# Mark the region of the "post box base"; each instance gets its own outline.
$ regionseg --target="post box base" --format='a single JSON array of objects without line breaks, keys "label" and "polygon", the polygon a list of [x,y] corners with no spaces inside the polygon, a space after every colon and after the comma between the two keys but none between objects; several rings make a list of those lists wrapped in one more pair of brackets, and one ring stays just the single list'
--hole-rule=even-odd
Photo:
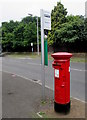
[{"label": "post box base", "polygon": [[66,114],[70,112],[70,102],[66,104],[61,104],[54,102],[54,107],[55,111],[61,113],[65,113]]}]

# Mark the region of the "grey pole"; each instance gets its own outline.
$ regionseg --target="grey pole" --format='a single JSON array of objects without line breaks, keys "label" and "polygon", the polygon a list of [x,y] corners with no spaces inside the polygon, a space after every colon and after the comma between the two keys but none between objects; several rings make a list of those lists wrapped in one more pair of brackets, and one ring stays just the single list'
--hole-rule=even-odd
[{"label": "grey pole", "polygon": [[44,27],[43,16],[44,18],[43,14],[43,10],[41,9],[40,13],[41,11],[41,46],[42,60],[41,68],[41,72],[42,86],[42,100],[45,100],[45,73],[44,60]]},{"label": "grey pole", "polygon": [[37,17],[37,53],[39,56],[39,39],[38,28],[38,15]]}]

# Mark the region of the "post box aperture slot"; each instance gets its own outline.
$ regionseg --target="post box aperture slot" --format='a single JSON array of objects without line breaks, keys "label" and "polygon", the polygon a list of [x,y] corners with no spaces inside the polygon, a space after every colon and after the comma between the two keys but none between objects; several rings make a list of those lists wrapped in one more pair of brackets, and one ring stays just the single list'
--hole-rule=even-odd
[{"label": "post box aperture slot", "polygon": [[61,64],[56,62],[55,63],[54,61],[53,66],[61,66]]}]

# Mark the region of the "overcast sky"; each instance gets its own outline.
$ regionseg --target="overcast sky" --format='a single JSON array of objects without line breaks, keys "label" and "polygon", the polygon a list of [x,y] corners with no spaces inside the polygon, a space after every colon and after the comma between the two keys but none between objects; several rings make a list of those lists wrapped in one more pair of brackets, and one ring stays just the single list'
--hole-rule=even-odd
[{"label": "overcast sky", "polygon": [[[57,2],[61,0],[3,0],[0,0],[0,25],[1,23],[1,22],[6,21],[12,20],[16,21],[16,20],[18,21],[22,19],[24,17],[28,16],[28,13],[30,13],[37,16],[40,16],[40,9],[44,9],[50,11],[54,8],[55,5],[56,7]],[[61,2],[67,10],[69,15],[71,14],[76,15],[85,15],[85,1],[87,0],[62,0],[61,1]]]}]

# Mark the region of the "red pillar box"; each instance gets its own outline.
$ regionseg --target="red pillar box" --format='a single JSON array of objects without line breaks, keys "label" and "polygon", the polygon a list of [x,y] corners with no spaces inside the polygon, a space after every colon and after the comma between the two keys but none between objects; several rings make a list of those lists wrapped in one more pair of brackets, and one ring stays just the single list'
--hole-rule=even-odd
[{"label": "red pillar box", "polygon": [[52,64],[52,65],[54,69],[54,108],[56,112],[63,112],[68,113],[70,110],[70,59],[72,56],[72,54],[71,53],[63,52],[57,52],[59,53],[55,53],[51,55],[54,59],[53,63]]}]

